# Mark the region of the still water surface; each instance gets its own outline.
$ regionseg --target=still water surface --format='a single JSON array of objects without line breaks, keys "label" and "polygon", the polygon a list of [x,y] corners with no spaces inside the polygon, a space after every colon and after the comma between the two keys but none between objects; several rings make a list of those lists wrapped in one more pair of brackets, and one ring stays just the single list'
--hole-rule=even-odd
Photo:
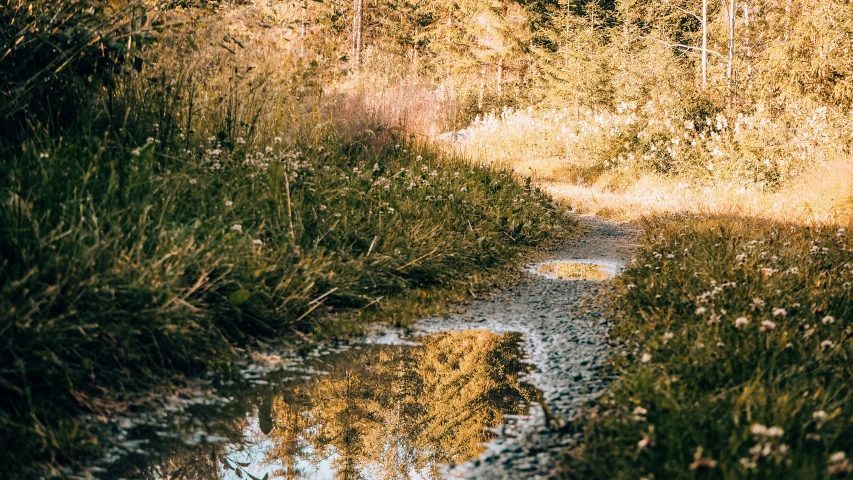
[{"label": "still water surface", "polygon": [[444,332],[393,345],[344,345],[320,347],[303,358],[282,358],[275,355],[257,355],[244,374],[246,381],[216,388],[217,400],[206,400],[200,405],[167,408],[147,421],[127,425],[100,478],[184,479],[403,478],[439,478],[442,467],[472,459],[484,450],[484,444],[496,436],[495,427],[518,415],[527,415],[531,406],[541,403],[541,392],[522,380],[530,367],[523,362],[519,333],[496,334],[482,329],[457,332]]}]

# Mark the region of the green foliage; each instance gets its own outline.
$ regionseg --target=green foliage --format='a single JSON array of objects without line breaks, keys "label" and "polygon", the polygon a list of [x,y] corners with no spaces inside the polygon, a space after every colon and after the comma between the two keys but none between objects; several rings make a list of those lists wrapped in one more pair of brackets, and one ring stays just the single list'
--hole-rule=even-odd
[{"label": "green foliage", "polygon": [[[515,181],[512,175],[448,159],[382,133],[388,143],[375,144],[369,134],[348,142],[328,136],[318,145],[288,146],[272,142],[270,148],[242,156],[227,154],[218,138],[208,149],[222,152],[168,159],[154,155],[153,142],[136,151],[109,145],[102,139],[33,140],[9,159],[10,172],[0,220],[0,304],[3,345],[0,405],[5,458],[11,462],[31,460],[45,454],[70,454],[82,438],[60,438],[60,428],[73,412],[90,410],[93,400],[108,391],[136,391],[173,374],[228,367],[235,345],[254,337],[307,328],[329,314],[368,307],[383,308],[378,299],[410,295],[412,291],[475,286],[470,277],[509,260],[524,247],[544,242],[560,228],[561,217],[549,198]],[[209,157],[222,155],[214,167]],[[403,316],[385,320],[407,321]]]},{"label": "green foliage", "polygon": [[851,391],[851,288],[853,261],[846,229],[834,227],[805,227],[734,217],[677,217],[649,220],[636,260],[617,281],[618,316],[611,335],[622,351],[611,358],[612,368],[622,376],[610,396],[600,400],[596,414],[580,422],[587,444],[572,452],[565,465],[565,478],[659,478],[792,479],[840,478],[851,466],[843,455],[834,460],[829,457],[839,451],[849,455],[853,434]]},{"label": "green foliage", "polygon": [[[145,6],[131,3],[62,0],[57,2],[4,0],[0,12],[0,116],[5,117],[0,135],[19,138],[25,134],[28,123],[38,122],[51,129],[63,128],[66,120],[74,117],[74,111],[85,104],[85,99],[98,89],[113,86],[113,77],[140,46],[153,40]],[[142,68],[137,58],[132,64],[137,68]]]}]

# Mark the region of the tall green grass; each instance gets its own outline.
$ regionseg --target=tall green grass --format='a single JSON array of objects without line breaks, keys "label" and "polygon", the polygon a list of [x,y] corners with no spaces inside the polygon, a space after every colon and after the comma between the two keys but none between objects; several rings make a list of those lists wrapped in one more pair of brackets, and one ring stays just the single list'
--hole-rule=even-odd
[{"label": "tall green grass", "polygon": [[257,139],[258,146],[242,152],[213,136],[183,151],[153,140],[133,149],[112,141],[110,135],[53,139],[37,135],[8,156],[0,197],[0,421],[4,467],[49,458],[69,458],[96,447],[94,437],[80,430],[75,413],[107,413],[106,402],[163,382],[173,376],[228,368],[236,346],[257,338],[322,328],[334,335],[343,323],[327,326],[327,319],[363,311],[397,324],[409,321],[418,309],[398,307],[440,292],[465,292],[481,283],[493,267],[511,263],[524,248],[543,243],[571,226],[551,199],[507,172],[478,167],[460,159],[439,157],[434,151],[379,127],[346,138],[330,129],[315,141],[286,144],[277,138]]},{"label": "tall green grass", "polygon": [[699,478],[736,479],[802,479],[843,478],[853,472],[853,391],[851,387],[853,344],[853,297],[853,252],[845,227],[812,227],[741,218],[676,216],[648,221],[636,259],[617,282],[617,320],[611,335],[622,350],[612,357],[612,367],[622,376],[609,397],[603,397],[588,419],[579,422],[587,443],[568,455],[563,475],[567,478],[601,479],[676,479]]}]

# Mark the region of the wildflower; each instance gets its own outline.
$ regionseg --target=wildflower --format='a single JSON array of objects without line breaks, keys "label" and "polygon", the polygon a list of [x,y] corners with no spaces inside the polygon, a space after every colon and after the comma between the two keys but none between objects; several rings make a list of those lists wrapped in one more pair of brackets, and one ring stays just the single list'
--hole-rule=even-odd
[{"label": "wildflower", "polygon": [[651,355],[648,353],[644,353],[641,358],[641,362],[643,363],[647,363],[650,362],[651,358]]},{"label": "wildflower", "polygon": [[373,167],[373,171],[376,172],[378,172],[380,169],[380,167],[378,163],[374,163]]},{"label": "wildflower", "polygon": [[763,299],[757,298],[753,298],[752,307],[753,311],[754,310],[761,308],[765,305],[765,301]]},{"label": "wildflower", "polygon": [[242,225],[238,224],[235,224],[231,226],[231,230],[234,231],[241,233],[242,233]]},{"label": "wildflower", "polygon": [[823,348],[830,348],[835,344],[830,340],[825,340],[821,342],[820,345]]},{"label": "wildflower", "polygon": [[704,307],[698,307],[695,312],[697,316],[698,315],[701,315],[705,313],[706,312],[706,308]]},{"label": "wildflower", "polygon": [[640,406],[638,406],[633,410],[632,414],[635,415],[645,415],[647,414],[647,410],[644,408]]},{"label": "wildflower", "polygon": [[650,437],[646,434],[644,434],[642,439],[638,442],[638,447],[641,449],[647,448],[650,443]]},{"label": "wildflower", "polygon": [[766,427],[760,424],[754,424],[751,428],[750,430],[753,435],[758,436],[766,436],[767,431]]},{"label": "wildflower", "polygon": [[237,137],[235,141],[237,144],[241,144],[241,145],[246,143],[245,139],[242,137]]},{"label": "wildflower", "polygon": [[322,211],[324,211],[328,208],[324,205],[320,205],[319,208]]},{"label": "wildflower", "polygon": [[228,207],[234,206],[233,205],[233,201],[227,200],[225,202],[225,206]]},{"label": "wildflower", "polygon": [[663,336],[664,342],[665,343],[674,338],[674,334],[671,332],[665,332]]},{"label": "wildflower", "polygon": [[766,432],[766,436],[771,437],[779,437],[783,436],[784,432],[782,428],[774,426],[775,427],[769,427]]},{"label": "wildflower", "polygon": [[467,187],[464,186],[460,188],[460,192],[463,192],[464,193],[468,191]]},{"label": "wildflower", "polygon": [[775,271],[774,269],[766,267],[765,267],[761,269],[761,273],[766,277],[768,277],[772,276]]},{"label": "wildflower", "polygon": [[853,471],[853,467],[848,460],[844,452],[840,451],[830,456],[828,470],[831,475],[842,477]]},{"label": "wildflower", "polygon": [[785,317],[787,315],[787,311],[783,308],[775,308],[772,310],[772,314],[775,318],[777,316],[781,317]]},{"label": "wildflower", "polygon": [[766,320],[762,322],[761,330],[765,332],[771,331],[772,330],[776,327],[775,323],[769,320]]},{"label": "wildflower", "polygon": [[422,172],[425,172],[429,171],[429,167],[426,165],[422,165],[422,169],[421,167]]},{"label": "wildflower", "polygon": [[419,154],[416,158],[416,161],[422,161],[423,159],[424,158],[420,155]]},{"label": "wildflower", "polygon": [[[140,148],[136,148],[131,151],[131,155],[134,156],[140,156],[141,152],[141,150]],[[40,155],[40,158],[47,158],[47,154],[45,153],[44,153]]]},{"label": "wildflower", "polygon": [[749,322],[749,320],[745,317],[740,317],[735,320],[735,327],[738,328],[742,328],[746,326]]},{"label": "wildflower", "polygon": [[256,246],[261,246],[263,245],[263,241],[260,239],[254,239],[252,242],[253,245]]},{"label": "wildflower", "polygon": [[827,315],[822,319],[822,323],[825,324],[831,324],[835,322],[835,321],[834,317]]},{"label": "wildflower", "polygon": [[276,136],[275,138],[274,136],[274,143],[277,144],[281,144],[283,140],[282,141],[282,137],[280,137]]},{"label": "wildflower", "polygon": [[395,209],[392,207],[388,207],[388,212],[391,216],[392,215],[395,213]]},{"label": "wildflower", "polygon": [[833,463],[837,463],[846,460],[846,456],[845,452],[841,451],[840,451],[833,454],[829,457],[829,462]]},{"label": "wildflower", "polygon": [[827,417],[827,413],[822,410],[818,410],[820,411],[815,411],[813,414],[813,418],[819,422],[823,422]]},{"label": "wildflower", "polygon": [[193,185],[197,184],[197,179],[193,178],[190,178],[189,181],[189,183]]}]

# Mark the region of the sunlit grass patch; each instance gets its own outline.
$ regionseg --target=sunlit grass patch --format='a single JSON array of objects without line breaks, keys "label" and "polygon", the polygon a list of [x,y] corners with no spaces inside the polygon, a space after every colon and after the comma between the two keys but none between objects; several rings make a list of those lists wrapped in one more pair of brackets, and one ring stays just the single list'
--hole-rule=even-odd
[{"label": "sunlit grass patch", "polygon": [[621,376],[610,397],[603,397],[589,418],[581,422],[587,444],[570,453],[563,473],[570,478],[692,478],[702,473],[707,478],[741,479],[746,478],[840,478],[853,469],[847,458],[853,454],[853,401],[850,379],[853,374],[853,313],[851,297],[853,282],[853,252],[845,227],[804,227],[791,224],[733,217],[672,216],[649,221],[635,260],[616,282],[618,311],[611,335],[619,346],[610,363]]}]

